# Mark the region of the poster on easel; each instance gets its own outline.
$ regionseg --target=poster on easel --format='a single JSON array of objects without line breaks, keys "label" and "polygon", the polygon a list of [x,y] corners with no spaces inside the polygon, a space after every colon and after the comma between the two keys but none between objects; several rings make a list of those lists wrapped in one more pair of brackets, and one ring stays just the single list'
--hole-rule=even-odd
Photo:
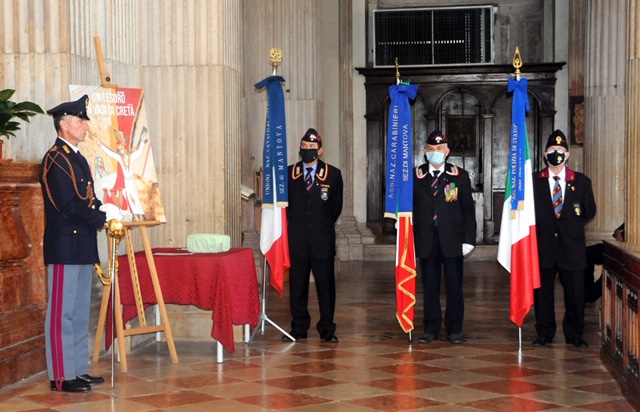
[{"label": "poster on easel", "polygon": [[90,129],[80,146],[80,150],[89,163],[94,180],[96,197],[103,203],[113,204],[120,209],[124,222],[143,221],[166,222],[166,216],[162,205],[151,146],[151,136],[149,132],[144,93],[142,89],[131,88],[70,85],[70,100],[74,101],[85,95],[89,97],[87,111]]}]

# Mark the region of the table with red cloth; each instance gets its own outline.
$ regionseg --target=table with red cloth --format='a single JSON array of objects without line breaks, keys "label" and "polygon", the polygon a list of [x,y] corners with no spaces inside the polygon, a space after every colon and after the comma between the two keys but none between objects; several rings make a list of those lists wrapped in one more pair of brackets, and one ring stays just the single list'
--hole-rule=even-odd
[{"label": "table with red cloth", "polygon": [[[252,329],[259,323],[260,306],[255,264],[252,248],[233,248],[226,252],[216,253],[191,253],[185,248],[153,248],[152,251],[163,298],[166,304],[175,304],[192,305],[204,310],[212,310],[213,325],[211,335],[230,353],[234,353],[234,338],[233,325],[242,325],[249,324]],[[137,316],[137,312],[127,255],[118,256],[119,268],[118,277],[124,324]],[[141,293],[145,308],[157,303],[146,257],[144,251],[135,252],[135,257]],[[112,342],[111,322],[107,322],[106,342],[107,350]],[[111,319],[110,308],[106,319]]]}]

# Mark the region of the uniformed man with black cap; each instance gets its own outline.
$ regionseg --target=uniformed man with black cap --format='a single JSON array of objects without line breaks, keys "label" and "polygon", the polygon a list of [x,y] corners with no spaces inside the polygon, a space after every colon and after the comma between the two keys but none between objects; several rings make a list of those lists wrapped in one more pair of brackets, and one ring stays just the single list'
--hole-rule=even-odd
[{"label": "uniformed man with black cap", "polygon": [[46,358],[51,391],[86,392],[92,390],[90,385],[105,382],[102,378],[88,375],[88,341],[91,287],[94,264],[99,262],[96,231],[103,228],[108,218],[118,218],[118,213],[110,215],[99,210],[101,203],[95,196],[90,168],[86,160],[78,151],[78,144],[84,140],[89,128],[87,110],[88,97],[85,95],[76,101],[64,103],[46,112],[52,116],[58,137],[43,159],[40,172],[40,181],[43,193],[46,218],[43,246],[45,263],[48,267],[48,299],[45,329]]},{"label": "uniformed man with black cap", "polygon": [[440,289],[443,266],[444,272],[446,299],[446,309],[444,319],[446,337],[451,343],[460,344],[464,342],[462,331],[464,312],[464,303],[462,290],[463,280],[463,256],[471,252],[475,246],[476,227],[475,210],[470,179],[466,170],[445,161],[450,152],[447,138],[440,130],[435,130],[426,138],[425,158],[427,162],[415,168],[413,213],[415,254],[419,258],[424,294],[424,333],[417,339],[421,343],[428,343],[437,340],[442,323],[442,313],[440,301]]},{"label": "uniformed man with black cap", "polygon": [[549,136],[545,149],[546,168],[533,174],[533,181],[541,286],[534,290],[534,302],[537,336],[533,342],[534,346],[544,346],[553,341],[556,329],[554,302],[554,285],[557,272],[564,289],[565,314],[563,320],[563,330],[566,342],[580,348],[589,347],[583,338],[584,326],[584,272],[586,265],[586,252],[585,225],[596,215],[596,205],[590,179],[583,174],[570,169],[565,165],[570,155],[567,139],[562,131],[556,130]]},{"label": "uniformed man with black cap", "polygon": [[[288,187],[289,194],[287,212],[290,259],[290,307],[292,318],[290,335],[297,340],[306,339],[311,320],[307,307],[311,270],[313,273],[319,302],[320,318],[315,327],[323,341],[333,343],[338,342],[334,317],[336,293],[335,286],[334,258],[336,253],[335,244],[335,224],[342,210],[343,198],[343,180],[339,169],[326,163],[319,159],[323,152],[323,140],[316,130],[310,128],[301,139],[299,154],[302,160],[288,167],[289,178]],[[281,340],[285,341],[289,338],[284,335]]]}]

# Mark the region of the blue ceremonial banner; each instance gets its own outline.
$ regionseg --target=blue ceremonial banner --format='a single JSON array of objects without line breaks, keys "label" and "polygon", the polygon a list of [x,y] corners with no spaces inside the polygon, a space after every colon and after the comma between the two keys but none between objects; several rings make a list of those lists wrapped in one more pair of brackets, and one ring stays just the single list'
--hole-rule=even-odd
[{"label": "blue ceremonial banner", "polygon": [[397,218],[399,213],[411,213],[413,208],[413,170],[412,137],[412,119],[409,99],[414,100],[417,94],[417,86],[404,84],[390,86],[389,91],[391,102],[389,112],[387,140],[385,215],[385,217]]},{"label": "blue ceremonial banner", "polygon": [[260,89],[267,86],[268,102],[263,153],[263,169],[264,177],[263,182],[262,201],[263,205],[271,205],[275,203],[281,207],[286,207],[288,202],[287,155],[286,130],[284,95],[281,83],[285,81],[282,76],[270,76],[255,84],[256,89]]},{"label": "blue ceremonial banner", "polygon": [[524,185],[525,179],[525,162],[527,159],[528,146],[526,128],[526,112],[530,110],[527,89],[527,79],[522,77],[519,81],[511,78],[508,81],[508,92],[513,92],[512,115],[512,122],[510,142],[509,168],[510,172],[510,178],[511,198],[510,202],[512,211],[518,210],[519,206],[523,207],[525,198],[525,189]]}]

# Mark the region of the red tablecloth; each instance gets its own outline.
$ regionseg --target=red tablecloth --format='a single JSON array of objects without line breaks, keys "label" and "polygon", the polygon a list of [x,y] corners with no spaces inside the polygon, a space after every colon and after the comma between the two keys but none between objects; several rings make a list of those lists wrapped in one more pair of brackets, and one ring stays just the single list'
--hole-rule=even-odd
[{"label": "red tablecloth", "polygon": [[[165,303],[193,305],[204,310],[212,310],[213,323],[211,336],[222,344],[230,353],[234,353],[234,340],[233,325],[249,324],[253,329],[259,321],[260,306],[255,264],[252,249],[246,248],[233,248],[227,252],[217,253],[190,253],[184,248],[152,248],[160,285]],[[123,314],[124,323],[138,316],[137,315],[127,255],[118,256],[119,264],[118,276]],[[140,286],[144,302],[146,307],[157,303],[144,250],[135,254]],[[106,345],[108,349],[112,341],[111,334],[111,322],[107,321]],[[112,319],[109,312],[107,319]]]}]

